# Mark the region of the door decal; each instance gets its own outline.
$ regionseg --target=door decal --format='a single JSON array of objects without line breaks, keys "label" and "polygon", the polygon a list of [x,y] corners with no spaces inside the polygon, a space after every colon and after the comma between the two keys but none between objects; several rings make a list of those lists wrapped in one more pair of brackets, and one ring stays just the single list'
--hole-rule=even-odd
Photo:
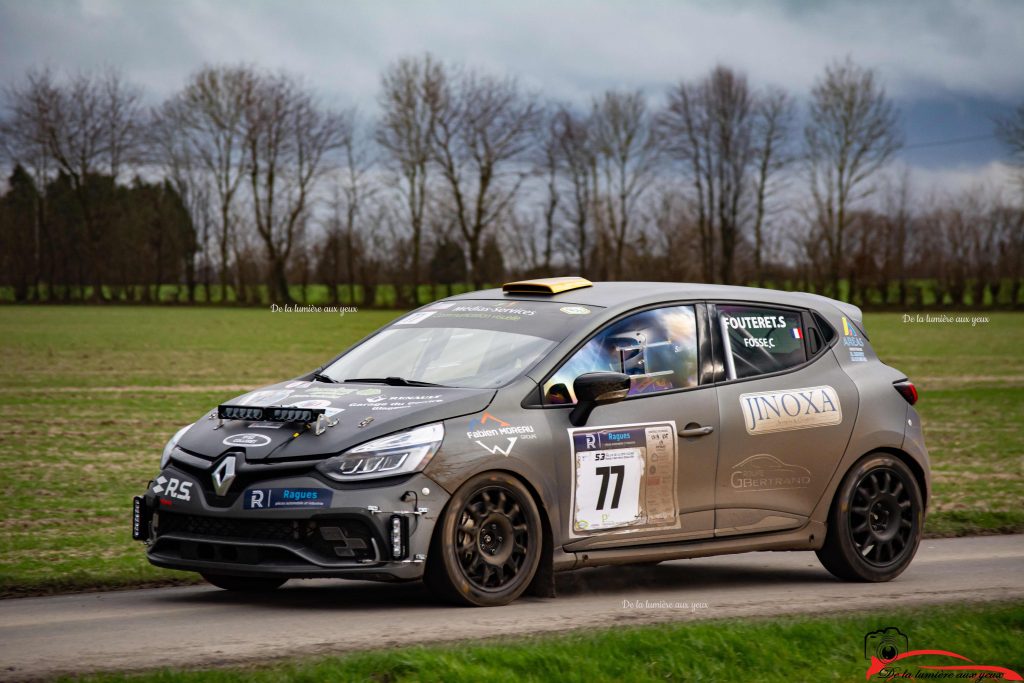
[{"label": "door decal", "polygon": [[635,529],[639,527],[678,527],[676,495],[676,429],[674,421],[649,423],[587,427],[569,430],[574,467],[572,503],[573,507],[573,532],[586,533],[597,531]]},{"label": "door decal", "polygon": [[842,410],[838,394],[832,386],[818,386],[788,390],[783,390],[742,394],[739,398],[747,433],[754,435],[840,424],[842,420]]}]

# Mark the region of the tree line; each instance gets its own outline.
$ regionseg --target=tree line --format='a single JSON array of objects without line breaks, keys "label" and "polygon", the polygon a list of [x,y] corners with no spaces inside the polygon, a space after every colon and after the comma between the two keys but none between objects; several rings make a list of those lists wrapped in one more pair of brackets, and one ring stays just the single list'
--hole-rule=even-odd
[{"label": "tree line", "polygon": [[952,196],[914,193],[910,177],[892,170],[903,140],[897,111],[875,72],[846,59],[826,66],[803,105],[783,89],[756,86],[737,70],[723,65],[657,93],[608,89],[583,106],[545,98],[511,77],[446,63],[426,54],[392,62],[381,75],[376,116],[330,108],[302,78],[246,65],[205,65],[165,101],[152,104],[116,70],[65,74],[33,69],[3,90],[0,154],[10,171],[0,202],[0,283],[13,301],[147,301],[281,303],[308,300],[315,285],[329,301],[377,306],[380,287],[391,287],[390,305],[411,306],[456,287],[479,287],[508,278],[576,273],[592,278],[716,282],[805,289],[868,305],[1021,304],[1024,270],[1024,106],[994,125],[1021,180],[1019,197],[977,187]]}]

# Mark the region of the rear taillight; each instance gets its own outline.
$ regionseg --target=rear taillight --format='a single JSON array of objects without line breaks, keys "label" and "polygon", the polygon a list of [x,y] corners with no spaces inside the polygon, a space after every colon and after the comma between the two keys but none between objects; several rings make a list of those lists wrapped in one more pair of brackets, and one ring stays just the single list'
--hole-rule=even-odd
[{"label": "rear taillight", "polygon": [[894,383],[894,387],[907,402],[911,405],[916,404],[918,397],[918,393],[914,384],[908,380],[904,380],[899,382]]}]

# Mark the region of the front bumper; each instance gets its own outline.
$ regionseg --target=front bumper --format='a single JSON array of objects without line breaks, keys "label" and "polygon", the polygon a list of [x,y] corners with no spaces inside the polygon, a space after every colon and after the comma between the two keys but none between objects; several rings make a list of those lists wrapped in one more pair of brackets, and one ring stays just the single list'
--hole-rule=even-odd
[{"label": "front bumper", "polygon": [[[166,485],[154,482],[141,499],[133,525],[148,544],[147,557],[152,564],[166,568],[207,573],[261,577],[329,577],[392,581],[414,580],[421,577],[434,525],[449,497],[444,489],[421,473],[342,487],[306,473],[267,479],[253,479],[223,496],[217,496],[203,480],[205,475],[170,464],[160,475]],[[251,508],[245,501],[254,489],[282,491],[331,490],[324,502],[315,507]],[[169,495],[166,483],[177,480]],[[394,546],[396,528],[399,548]]]}]

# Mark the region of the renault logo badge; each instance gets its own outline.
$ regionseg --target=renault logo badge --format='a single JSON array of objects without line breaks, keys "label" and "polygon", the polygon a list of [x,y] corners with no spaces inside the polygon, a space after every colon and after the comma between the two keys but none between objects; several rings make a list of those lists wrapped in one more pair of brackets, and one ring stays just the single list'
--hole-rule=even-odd
[{"label": "renault logo badge", "polygon": [[214,487],[217,495],[222,496],[226,494],[235,478],[235,456],[229,454],[215,470],[212,476]]}]

